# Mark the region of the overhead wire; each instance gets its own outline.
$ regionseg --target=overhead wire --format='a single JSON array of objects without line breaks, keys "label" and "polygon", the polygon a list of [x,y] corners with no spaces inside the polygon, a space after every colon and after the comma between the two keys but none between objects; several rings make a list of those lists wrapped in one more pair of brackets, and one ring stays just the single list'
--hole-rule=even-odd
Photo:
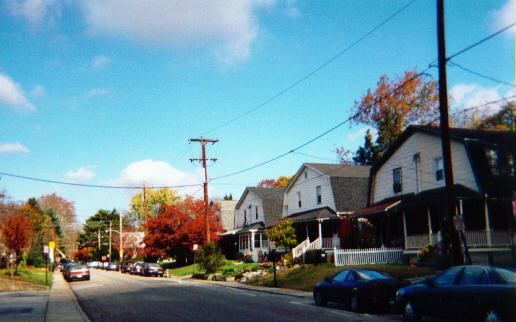
[{"label": "overhead wire", "polygon": [[513,87],[515,86],[515,84],[499,80],[493,77],[476,72],[457,63],[450,60],[449,60],[447,64],[453,67],[457,67],[465,71],[483,78],[505,85]]},{"label": "overhead wire", "polygon": [[353,48],[398,15],[412,5],[412,4],[418,0],[413,0],[408,3],[382,21],[352,43],[329,59],[291,84],[252,108],[228,121],[206,131],[203,133],[206,134],[215,131],[224,127],[248,115],[288,92],[311,77],[315,74],[329,65],[341,56]]}]

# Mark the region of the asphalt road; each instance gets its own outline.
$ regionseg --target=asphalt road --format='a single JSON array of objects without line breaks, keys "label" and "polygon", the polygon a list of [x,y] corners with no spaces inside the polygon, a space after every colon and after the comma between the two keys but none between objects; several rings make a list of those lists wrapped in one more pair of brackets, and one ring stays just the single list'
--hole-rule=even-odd
[{"label": "asphalt road", "polygon": [[322,307],[317,307],[311,298],[307,297],[302,298],[294,296],[273,294],[227,287],[223,283],[215,285],[199,281],[180,282],[165,278],[143,277],[92,269],[90,281],[71,282],[71,286],[84,311],[92,321],[258,321],[322,321],[337,320],[388,321],[399,320],[399,316],[386,315],[358,314],[350,312],[338,306]]}]

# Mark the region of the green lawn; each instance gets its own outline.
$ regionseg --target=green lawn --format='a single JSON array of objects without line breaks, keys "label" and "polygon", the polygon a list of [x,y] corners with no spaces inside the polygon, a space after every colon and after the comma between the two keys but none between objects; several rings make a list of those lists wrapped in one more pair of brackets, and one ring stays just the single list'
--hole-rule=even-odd
[{"label": "green lawn", "polygon": [[[286,270],[277,271],[277,277],[278,287],[308,291],[311,291],[316,283],[323,280],[327,276],[331,276],[342,270],[350,267],[336,267],[332,264],[321,264],[317,265],[307,264],[302,266]],[[427,276],[437,273],[433,270],[425,267],[419,267],[397,264],[378,264],[376,265],[371,265],[351,266],[354,268],[360,268],[371,269],[385,272],[400,279],[404,279]],[[227,261],[225,265],[219,271],[225,275],[235,275],[245,270],[252,271],[259,268],[261,264],[251,263],[240,263],[235,265],[232,261]],[[199,266],[197,264],[170,270],[172,274],[178,276],[187,276],[199,272]],[[266,276],[248,283],[255,285],[272,287],[274,284],[273,274],[271,273]]]},{"label": "green lawn", "polygon": [[[14,280],[33,284],[42,285],[46,285],[50,286],[52,281],[52,277],[53,271],[48,272],[47,280],[48,284],[45,284],[45,268],[27,267],[23,267],[18,269],[18,274],[14,276]],[[0,269],[0,279],[10,279],[10,270],[4,269]]]},{"label": "green lawn", "polygon": [[[316,283],[322,281],[327,276],[331,276],[340,271],[350,267],[336,267],[332,264],[322,264],[316,265],[308,264],[300,267],[277,272],[277,277],[278,287],[308,291],[312,290]],[[412,267],[405,265],[386,264],[384,265],[379,264],[377,265],[371,265],[351,266],[354,268],[359,268],[372,269],[388,273],[393,276],[403,279],[425,276],[435,274],[435,271],[428,268],[420,267]],[[250,283],[254,285],[267,286],[274,286],[273,273]]]}]

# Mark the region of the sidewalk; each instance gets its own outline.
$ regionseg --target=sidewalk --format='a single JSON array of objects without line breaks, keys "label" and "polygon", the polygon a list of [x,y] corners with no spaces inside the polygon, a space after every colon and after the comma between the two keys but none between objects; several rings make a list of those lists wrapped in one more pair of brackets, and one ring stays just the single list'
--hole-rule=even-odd
[{"label": "sidewalk", "polygon": [[51,322],[56,321],[90,321],[79,305],[77,299],[70,286],[64,279],[62,274],[56,271],[53,275],[53,283],[49,293],[45,321]]}]

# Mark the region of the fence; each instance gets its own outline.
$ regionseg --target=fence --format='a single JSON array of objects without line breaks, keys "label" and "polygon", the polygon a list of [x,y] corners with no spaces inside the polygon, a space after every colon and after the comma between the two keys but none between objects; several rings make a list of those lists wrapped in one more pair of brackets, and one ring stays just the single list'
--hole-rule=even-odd
[{"label": "fence", "polygon": [[334,249],[334,256],[335,266],[355,265],[372,264],[378,264],[403,263],[403,248],[372,248],[370,249]]},{"label": "fence", "polygon": [[308,238],[305,240],[297,246],[292,249],[292,252],[293,258],[296,258],[304,254],[309,246],[310,244],[309,238]]}]

